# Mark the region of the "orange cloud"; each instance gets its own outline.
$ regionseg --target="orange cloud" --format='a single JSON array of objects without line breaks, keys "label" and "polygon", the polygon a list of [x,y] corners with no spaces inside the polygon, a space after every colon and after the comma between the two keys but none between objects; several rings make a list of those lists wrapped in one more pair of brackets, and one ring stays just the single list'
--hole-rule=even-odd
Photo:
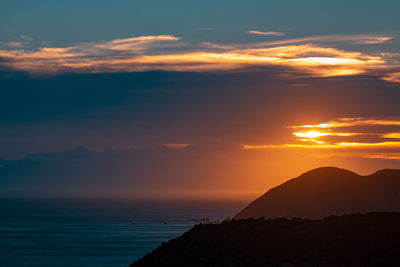
[{"label": "orange cloud", "polygon": [[[326,152],[328,156],[332,156],[332,151],[343,156],[343,154],[350,156],[366,157],[370,158],[375,157],[390,159],[399,159],[398,155],[400,150],[400,141],[387,141],[387,139],[400,139],[400,132],[392,132],[380,133],[388,127],[400,127],[400,119],[378,119],[356,118],[341,118],[332,121],[315,124],[310,124],[294,126],[287,127],[295,131],[291,133],[297,138],[294,143],[284,144],[244,145],[243,149],[282,149],[312,151]],[[326,139],[331,136],[344,138],[345,140],[340,142],[333,142]],[[352,131],[353,128],[358,126],[372,126],[375,128],[362,130]],[[362,142],[361,138],[365,136],[373,136],[376,141]],[[347,132],[336,131],[340,129],[346,128]],[[345,139],[351,137],[357,139],[351,141]]]},{"label": "orange cloud", "polygon": [[400,72],[396,72],[394,73],[389,73],[385,75],[387,76],[383,77],[383,80],[390,82],[396,83],[400,83]]},{"label": "orange cloud", "polygon": [[400,133],[396,132],[397,133],[387,133],[381,136],[384,138],[393,139],[400,139]]},{"label": "orange cloud", "polygon": [[364,158],[377,159],[381,159],[396,160],[400,160],[400,154],[372,154],[368,155],[368,154],[363,156]]},{"label": "orange cloud", "polygon": [[358,126],[400,126],[400,119],[393,119],[389,120],[385,119],[376,119],[356,118],[340,118],[337,120],[331,121],[313,125],[311,124],[307,125],[291,126],[288,127],[296,129],[303,128],[324,128],[322,129],[329,128],[345,127]]},{"label": "orange cloud", "polygon": [[314,149],[318,149],[322,150],[329,149],[345,149],[349,148],[353,149],[376,148],[400,148],[400,142],[384,142],[370,143],[348,142],[339,142],[341,143],[329,144],[293,144],[271,145],[243,145],[243,149],[260,149],[283,148],[291,148]]},{"label": "orange cloud", "polygon": [[[22,49],[27,47],[29,43],[34,39],[30,37],[25,35],[20,35],[19,39],[21,39],[17,41],[13,41],[7,42],[4,44],[8,47],[11,47],[17,49]],[[1,46],[1,41],[0,44]]]},{"label": "orange cloud", "polygon": [[283,36],[286,34],[282,32],[269,31],[265,32],[266,31],[264,31],[250,30],[246,32],[250,34],[261,35],[266,35],[279,36]]},{"label": "orange cloud", "polygon": [[[143,36],[96,43],[85,43],[69,47],[44,47],[33,50],[0,50],[0,66],[10,69],[25,71],[34,74],[55,74],[64,72],[87,73],[114,72],[129,72],[155,70],[204,72],[205,71],[231,71],[250,67],[275,66],[283,66],[297,70],[298,72],[319,77],[324,77],[352,75],[371,73],[378,68],[380,72],[387,67],[387,55],[374,55],[352,51],[347,51],[331,47],[325,47],[315,44],[290,44],[296,42],[318,40],[355,40],[354,36],[347,37],[339,36],[312,37],[308,38],[279,41],[279,46],[268,47],[274,42],[243,45],[220,45],[209,43],[202,43],[203,51],[198,51],[198,45],[192,51],[188,48],[182,50],[182,46],[189,45],[182,42],[180,38],[169,35],[158,35],[156,36]],[[386,81],[397,82],[394,78],[389,79],[389,74],[381,73]],[[368,36],[363,40],[378,40],[378,37]]]},{"label": "orange cloud", "polygon": [[283,40],[274,41],[259,43],[255,45],[260,46],[271,46],[292,44],[311,43],[341,43],[364,44],[366,45],[371,44],[378,44],[388,42],[394,38],[390,36],[379,35],[373,34],[368,34],[366,35],[324,35],[307,37],[287,39]]},{"label": "orange cloud", "polygon": [[105,49],[117,51],[136,52],[144,51],[150,48],[155,44],[159,44],[160,42],[173,41],[179,41],[180,38],[170,35],[160,35],[156,36],[144,36],[129,38],[121,39],[117,39],[107,42],[93,45],[93,49]]}]

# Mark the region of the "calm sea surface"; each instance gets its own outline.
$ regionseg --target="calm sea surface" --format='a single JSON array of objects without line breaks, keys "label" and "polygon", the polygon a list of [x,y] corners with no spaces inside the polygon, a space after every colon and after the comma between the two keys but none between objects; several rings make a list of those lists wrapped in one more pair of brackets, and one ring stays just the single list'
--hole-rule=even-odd
[{"label": "calm sea surface", "polygon": [[66,266],[70,267],[103,266],[127,266],[132,262],[154,249],[163,242],[176,237],[188,230],[194,225],[193,219],[208,217],[212,220],[221,220],[236,213],[243,207],[245,203],[148,203],[113,201],[91,201],[21,200],[0,200],[0,266],[15,266],[50,267]]}]

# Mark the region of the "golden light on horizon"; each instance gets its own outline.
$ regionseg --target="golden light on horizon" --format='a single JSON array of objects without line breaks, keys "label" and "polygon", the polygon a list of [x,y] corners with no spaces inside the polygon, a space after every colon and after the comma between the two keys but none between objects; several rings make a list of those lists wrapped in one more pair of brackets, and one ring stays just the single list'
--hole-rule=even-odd
[{"label": "golden light on horizon", "polygon": [[339,142],[341,143],[325,144],[293,144],[271,145],[243,145],[242,147],[245,149],[258,149],[281,148],[295,148],[316,149],[329,149],[352,148],[396,148],[400,149],[400,142],[383,142],[371,143],[349,142]]},{"label": "golden light on horizon", "polygon": [[[349,118],[340,118],[338,119],[321,123],[290,126],[286,127],[293,130],[292,135],[298,138],[291,143],[279,144],[243,145],[243,149],[291,149],[309,151],[320,151],[328,156],[333,156],[332,152],[342,155],[340,151],[350,155],[355,155],[359,157],[388,159],[395,160],[399,159],[400,141],[389,141],[384,139],[400,139],[400,132],[385,132],[388,127],[400,127],[400,118],[390,119]],[[342,132],[343,128],[347,131]]]}]

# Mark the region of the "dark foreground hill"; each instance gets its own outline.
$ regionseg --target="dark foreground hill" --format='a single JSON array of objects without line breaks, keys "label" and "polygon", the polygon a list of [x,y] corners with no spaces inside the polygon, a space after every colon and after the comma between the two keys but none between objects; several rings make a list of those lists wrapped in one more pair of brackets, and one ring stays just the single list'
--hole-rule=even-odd
[{"label": "dark foreground hill", "polygon": [[378,211],[400,211],[400,170],[388,169],[379,171],[373,174],[366,176],[362,176],[350,171],[333,167],[324,167],[309,171],[296,178],[290,180],[270,190],[254,201],[235,216],[235,219],[257,218],[261,217],[270,218],[276,218],[283,217],[292,218],[296,217],[303,218],[322,218],[331,215],[338,215],[358,212],[362,213]]},{"label": "dark foreground hill", "polygon": [[170,240],[131,265],[131,267],[158,266],[178,266],[182,267],[219,266],[227,267],[240,266],[359,266],[400,266],[400,213],[370,213],[365,215],[358,214],[328,217],[321,220],[291,219],[276,219],[272,220],[254,219],[231,221],[220,224],[213,224],[197,225],[177,239]]}]

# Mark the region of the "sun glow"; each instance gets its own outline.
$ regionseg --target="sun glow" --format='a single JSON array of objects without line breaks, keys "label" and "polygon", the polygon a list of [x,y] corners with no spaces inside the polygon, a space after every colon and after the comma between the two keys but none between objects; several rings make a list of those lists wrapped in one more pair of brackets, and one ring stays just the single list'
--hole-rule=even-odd
[{"label": "sun glow", "polygon": [[[352,155],[359,157],[370,158],[379,158],[384,159],[399,160],[400,141],[388,141],[387,139],[400,139],[400,133],[398,130],[394,131],[387,131],[387,129],[400,129],[400,118],[392,119],[343,118],[316,124],[307,124],[287,127],[293,130],[292,135],[297,137],[296,140],[290,143],[274,145],[270,144],[258,145],[244,145],[243,149],[290,149],[311,151],[316,150],[328,156],[343,154]],[[344,128],[346,131],[342,132]]]},{"label": "sun glow", "polygon": [[[294,132],[293,135],[297,137],[302,137],[297,141],[307,142],[311,142],[322,145],[326,145],[327,144],[325,141],[317,140],[318,138],[323,137],[333,136],[346,137],[358,135],[362,135],[362,133],[351,133],[331,132],[322,132],[318,130],[309,130],[311,131],[301,132]],[[322,128],[326,128],[328,127],[324,124]]]},{"label": "sun glow", "polygon": [[316,138],[324,136],[326,136],[330,135],[330,133],[315,131],[310,131],[306,132],[296,132],[292,134],[298,137],[309,138]]}]

